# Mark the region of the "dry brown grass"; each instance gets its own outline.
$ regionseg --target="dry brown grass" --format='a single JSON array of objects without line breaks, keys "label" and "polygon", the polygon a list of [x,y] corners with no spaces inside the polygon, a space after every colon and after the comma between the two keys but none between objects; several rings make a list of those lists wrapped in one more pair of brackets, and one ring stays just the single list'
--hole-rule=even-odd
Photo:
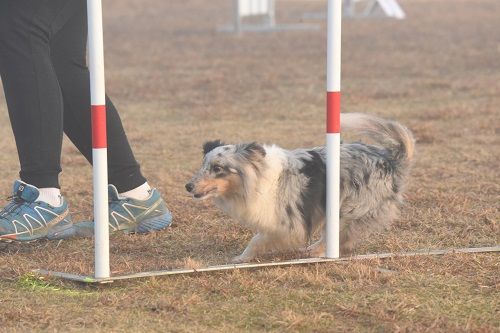
[{"label": "dry brown grass", "polygon": [[[113,235],[111,244],[113,274],[177,267],[222,263],[240,252],[251,235],[206,202],[193,202],[184,192],[183,185],[200,162],[200,144],[207,139],[221,138],[229,142],[252,140],[272,142],[288,147],[321,145],[324,139],[325,33],[321,32],[286,32],[237,36],[214,33],[214,27],[229,22],[229,1],[106,0],[105,21],[107,88],[119,108],[130,139],[149,181],[163,192],[176,219],[172,229],[147,236]],[[422,331],[439,332],[462,331],[492,332],[500,330],[499,255],[450,255],[432,258],[408,258],[310,266],[147,279],[95,287],[52,281],[48,284],[26,274],[36,267],[79,273],[93,272],[92,241],[82,240],[13,245],[0,249],[0,331],[235,331]],[[367,239],[357,253],[491,245],[500,243],[500,171],[499,167],[500,135],[500,3],[496,0],[458,1],[407,1],[402,2],[409,17],[406,21],[376,20],[345,21],[343,33],[343,107],[345,111],[365,111],[400,120],[413,130],[418,140],[416,162],[401,219],[385,232]],[[64,147],[62,183],[76,220],[91,216],[91,169],[75,149],[66,141]],[[7,196],[18,169],[16,152],[2,97],[0,119],[1,148],[4,158],[0,160],[0,194]],[[279,2],[280,21],[294,20],[303,12],[322,9],[320,2]]]}]

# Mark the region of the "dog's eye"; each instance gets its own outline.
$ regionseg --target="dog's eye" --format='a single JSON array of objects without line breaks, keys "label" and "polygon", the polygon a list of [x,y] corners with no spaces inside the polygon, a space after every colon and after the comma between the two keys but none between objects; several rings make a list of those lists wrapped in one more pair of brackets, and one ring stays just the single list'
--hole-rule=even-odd
[{"label": "dog's eye", "polygon": [[213,166],[213,172],[217,174],[222,172],[223,170],[224,169],[220,166],[218,165],[214,165],[216,166]]}]

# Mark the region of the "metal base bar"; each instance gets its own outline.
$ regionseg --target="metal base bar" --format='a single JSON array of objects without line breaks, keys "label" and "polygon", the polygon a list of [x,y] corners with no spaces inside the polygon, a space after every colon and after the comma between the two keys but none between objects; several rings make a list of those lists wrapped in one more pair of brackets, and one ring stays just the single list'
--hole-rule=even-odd
[{"label": "metal base bar", "polygon": [[117,276],[113,276],[108,278],[97,278],[90,276],[51,271],[40,269],[32,271],[37,275],[68,280],[85,283],[110,283],[114,281],[124,280],[148,277],[173,275],[232,270],[241,269],[287,266],[332,262],[341,262],[357,260],[374,259],[381,259],[395,257],[402,257],[440,255],[462,253],[483,253],[500,252],[500,245],[489,247],[435,250],[425,249],[412,252],[390,253],[370,254],[339,258],[313,258],[301,259],[277,262],[252,263],[234,264],[220,265],[197,268],[185,268],[166,270],[143,272]]}]

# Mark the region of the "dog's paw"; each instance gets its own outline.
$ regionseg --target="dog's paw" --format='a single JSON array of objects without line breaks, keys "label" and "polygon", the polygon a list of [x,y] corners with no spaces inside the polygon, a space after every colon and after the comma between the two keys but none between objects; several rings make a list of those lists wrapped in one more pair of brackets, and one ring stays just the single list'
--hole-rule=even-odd
[{"label": "dog's paw", "polygon": [[247,257],[247,256],[240,255],[231,259],[231,263],[235,264],[239,264],[248,262],[252,259]]},{"label": "dog's paw", "polygon": [[322,246],[317,245],[313,245],[304,249],[304,253],[309,257],[313,258],[320,257],[324,257],[325,255],[325,248]]}]

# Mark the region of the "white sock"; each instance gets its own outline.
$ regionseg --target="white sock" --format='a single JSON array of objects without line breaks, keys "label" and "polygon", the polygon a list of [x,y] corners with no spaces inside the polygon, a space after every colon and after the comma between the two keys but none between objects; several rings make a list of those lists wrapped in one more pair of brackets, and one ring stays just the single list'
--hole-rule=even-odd
[{"label": "white sock", "polygon": [[119,193],[120,196],[140,200],[145,200],[150,196],[151,192],[151,188],[147,182],[140,186],[129,191],[121,193]]},{"label": "white sock", "polygon": [[62,198],[61,194],[60,189],[56,188],[39,188],[39,195],[36,201],[42,201],[51,205],[51,206],[58,207],[62,205]]}]

